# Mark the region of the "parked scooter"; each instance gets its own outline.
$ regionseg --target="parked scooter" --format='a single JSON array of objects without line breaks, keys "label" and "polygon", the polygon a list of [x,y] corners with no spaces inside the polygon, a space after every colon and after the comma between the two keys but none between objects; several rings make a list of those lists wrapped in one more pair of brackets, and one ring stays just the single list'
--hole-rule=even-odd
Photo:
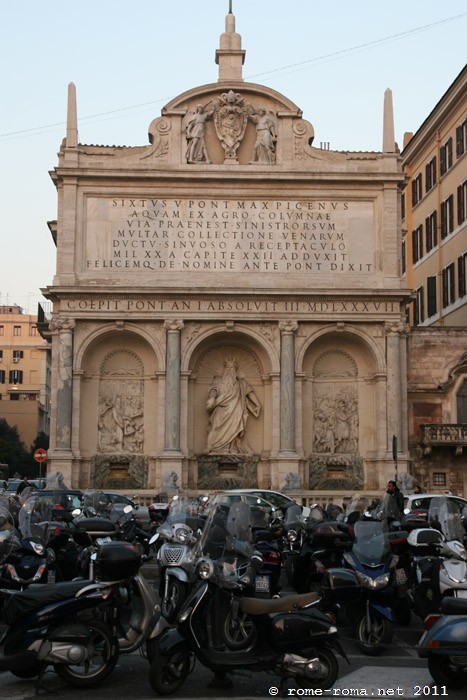
[{"label": "parked scooter", "polygon": [[432,499],[427,520],[432,527],[413,530],[407,540],[411,548],[413,560],[409,581],[409,594],[415,613],[423,619],[429,614],[439,612],[442,600],[447,596],[467,597],[467,552],[463,544],[463,526],[460,513],[454,503],[443,496]]},{"label": "parked scooter", "polygon": [[[53,665],[56,672],[64,681],[76,687],[83,688],[94,686],[102,682],[113,671],[118,659],[118,647],[108,602],[110,591],[108,585],[89,581],[79,581],[30,587],[23,591],[0,590],[0,595],[4,602],[2,617],[3,622],[0,640],[0,671],[8,671],[22,678],[39,677],[39,685],[47,665]],[[7,510],[0,508],[0,563],[10,554],[14,538],[14,522]]]},{"label": "parked scooter", "polygon": [[392,553],[387,524],[384,520],[359,520],[354,523],[354,541],[351,551],[343,554],[346,567],[353,572],[360,587],[360,600],[344,606],[345,612],[353,626],[354,634],[363,652],[369,655],[375,655],[381,653],[386,645],[390,643],[394,632],[395,612],[399,599],[399,586],[396,576],[398,557]]},{"label": "parked scooter", "polygon": [[320,505],[313,505],[310,510],[310,514],[306,524],[305,535],[303,539],[299,558],[296,563],[293,580],[294,589],[300,593],[315,591],[321,595],[322,578],[325,572],[330,568],[342,566],[344,553],[350,550],[353,540],[353,530],[344,523],[327,520],[326,513]]},{"label": "parked scooter", "polygon": [[159,568],[161,608],[163,616],[170,622],[174,621],[184,602],[193,583],[196,579],[196,572],[197,554],[193,550],[205,521],[192,514],[185,501],[177,498],[172,503],[168,514],[163,524],[158,527],[156,536],[161,543],[157,550],[157,559]]},{"label": "parked scooter", "polygon": [[49,536],[49,524],[52,514],[52,505],[41,501],[32,497],[22,505],[18,517],[19,528],[10,553],[1,566],[1,586],[22,591],[31,584],[55,582],[55,553],[48,548]]},{"label": "parked scooter", "polygon": [[447,597],[442,600],[440,614],[430,614],[424,621],[425,631],[418,643],[417,647],[418,655],[428,660],[428,669],[435,682],[450,689],[458,689],[467,686],[467,598]]},{"label": "parked scooter", "polygon": [[[157,650],[151,666],[149,679],[152,687],[158,694],[172,694],[180,688],[193,668],[193,661],[195,657],[205,666],[215,672],[269,671],[281,678],[284,685],[289,677],[302,687],[328,689],[335,683],[338,673],[336,649],[345,656],[337,640],[337,630],[326,615],[316,609],[317,594],[309,594],[268,600],[242,597],[243,588],[254,585],[254,571],[261,566],[261,556],[255,552],[252,542],[249,507],[243,503],[233,503],[227,513],[213,509],[208,517],[201,540],[204,557],[199,563],[198,570],[201,580],[192,591],[177,618],[177,626],[166,628],[158,639]],[[230,609],[233,618],[235,607],[251,629],[242,647],[232,648],[225,636],[225,612]]]}]

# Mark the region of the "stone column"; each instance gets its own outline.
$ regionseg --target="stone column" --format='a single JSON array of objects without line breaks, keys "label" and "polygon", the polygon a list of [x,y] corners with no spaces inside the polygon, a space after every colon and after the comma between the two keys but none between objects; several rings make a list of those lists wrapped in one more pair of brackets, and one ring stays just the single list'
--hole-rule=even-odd
[{"label": "stone column", "polygon": [[298,328],[298,323],[294,321],[280,321],[279,326],[281,334],[281,365],[280,388],[280,453],[295,453],[296,448],[295,443],[295,346],[294,341],[295,337],[295,333]]},{"label": "stone column", "polygon": [[165,441],[164,450],[172,452],[180,452],[180,409],[181,403],[180,399],[181,393],[181,330],[184,324],[182,320],[172,319],[165,321],[164,326],[167,330],[166,349],[166,382],[165,405]]},{"label": "stone column", "polygon": [[71,450],[72,406],[72,389],[73,347],[73,330],[75,326],[75,321],[68,319],[58,320],[51,323],[51,329],[58,331],[59,337],[59,347],[58,370],[56,400],[56,433],[55,446],[57,450]]},{"label": "stone column", "polygon": [[387,450],[392,450],[392,436],[395,435],[398,441],[398,449],[400,452],[403,443],[402,428],[402,410],[406,400],[402,390],[401,367],[401,334],[404,330],[404,324],[400,322],[385,323],[386,337],[387,375]]}]

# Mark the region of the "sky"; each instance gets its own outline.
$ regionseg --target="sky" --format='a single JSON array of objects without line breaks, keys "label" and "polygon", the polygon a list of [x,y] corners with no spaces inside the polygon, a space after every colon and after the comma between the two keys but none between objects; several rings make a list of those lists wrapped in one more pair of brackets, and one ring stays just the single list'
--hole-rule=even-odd
[{"label": "sky", "polygon": [[[57,219],[57,196],[49,173],[57,164],[57,153],[65,133],[68,82],[76,84],[79,140],[83,144],[143,146],[148,143],[147,129],[167,102],[185,90],[218,80],[218,69],[214,59],[229,7],[229,0],[0,0],[0,222],[0,304],[20,304],[26,313],[37,313],[37,301],[44,300],[39,290],[53,283],[56,250],[46,221]],[[404,132],[415,132],[463,68],[466,62],[467,4],[464,0],[386,0],[287,0],[232,0],[237,32],[241,34],[246,56],[242,78],[273,88],[296,103],[315,130],[315,146],[328,141],[332,150],[381,151],[382,145],[383,98],[386,88],[392,89],[396,140],[402,149]]]}]

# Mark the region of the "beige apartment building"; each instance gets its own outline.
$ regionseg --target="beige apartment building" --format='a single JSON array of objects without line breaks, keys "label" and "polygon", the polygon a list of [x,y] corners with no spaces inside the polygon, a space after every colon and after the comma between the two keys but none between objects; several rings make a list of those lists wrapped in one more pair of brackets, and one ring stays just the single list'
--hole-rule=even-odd
[{"label": "beige apartment building", "polygon": [[450,488],[459,493],[467,493],[467,298],[466,276],[467,254],[467,67],[465,67],[450,86],[415,134],[405,134],[402,156],[407,183],[402,195],[402,260],[407,286],[413,290],[413,303],[407,308],[412,327],[408,343],[408,364],[409,442],[411,457],[411,470],[427,490]]},{"label": "beige apartment building", "polygon": [[39,432],[43,432],[48,435],[50,431],[50,396],[51,374],[50,345],[40,335],[37,328],[37,316],[24,314],[22,308],[17,305],[2,305],[0,309],[0,418],[4,418],[9,425],[17,427],[20,437],[28,450]]}]

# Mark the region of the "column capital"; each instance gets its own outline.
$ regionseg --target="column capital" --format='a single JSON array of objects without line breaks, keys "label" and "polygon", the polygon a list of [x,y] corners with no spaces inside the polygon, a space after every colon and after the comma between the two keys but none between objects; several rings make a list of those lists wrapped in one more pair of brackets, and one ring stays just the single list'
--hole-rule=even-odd
[{"label": "column capital", "polygon": [[76,325],[75,321],[72,319],[68,319],[66,318],[62,319],[58,319],[53,321],[52,320],[49,327],[51,331],[73,331]]},{"label": "column capital", "polygon": [[279,321],[278,324],[279,329],[282,335],[283,334],[294,334],[298,329],[298,322],[288,320],[290,321]]},{"label": "column capital", "polygon": [[386,335],[406,335],[409,333],[410,329],[409,325],[402,321],[389,321],[384,323],[384,328]]},{"label": "column capital", "polygon": [[183,320],[177,319],[166,319],[164,322],[164,327],[168,332],[173,331],[171,332],[181,331],[184,326],[184,324]]}]

